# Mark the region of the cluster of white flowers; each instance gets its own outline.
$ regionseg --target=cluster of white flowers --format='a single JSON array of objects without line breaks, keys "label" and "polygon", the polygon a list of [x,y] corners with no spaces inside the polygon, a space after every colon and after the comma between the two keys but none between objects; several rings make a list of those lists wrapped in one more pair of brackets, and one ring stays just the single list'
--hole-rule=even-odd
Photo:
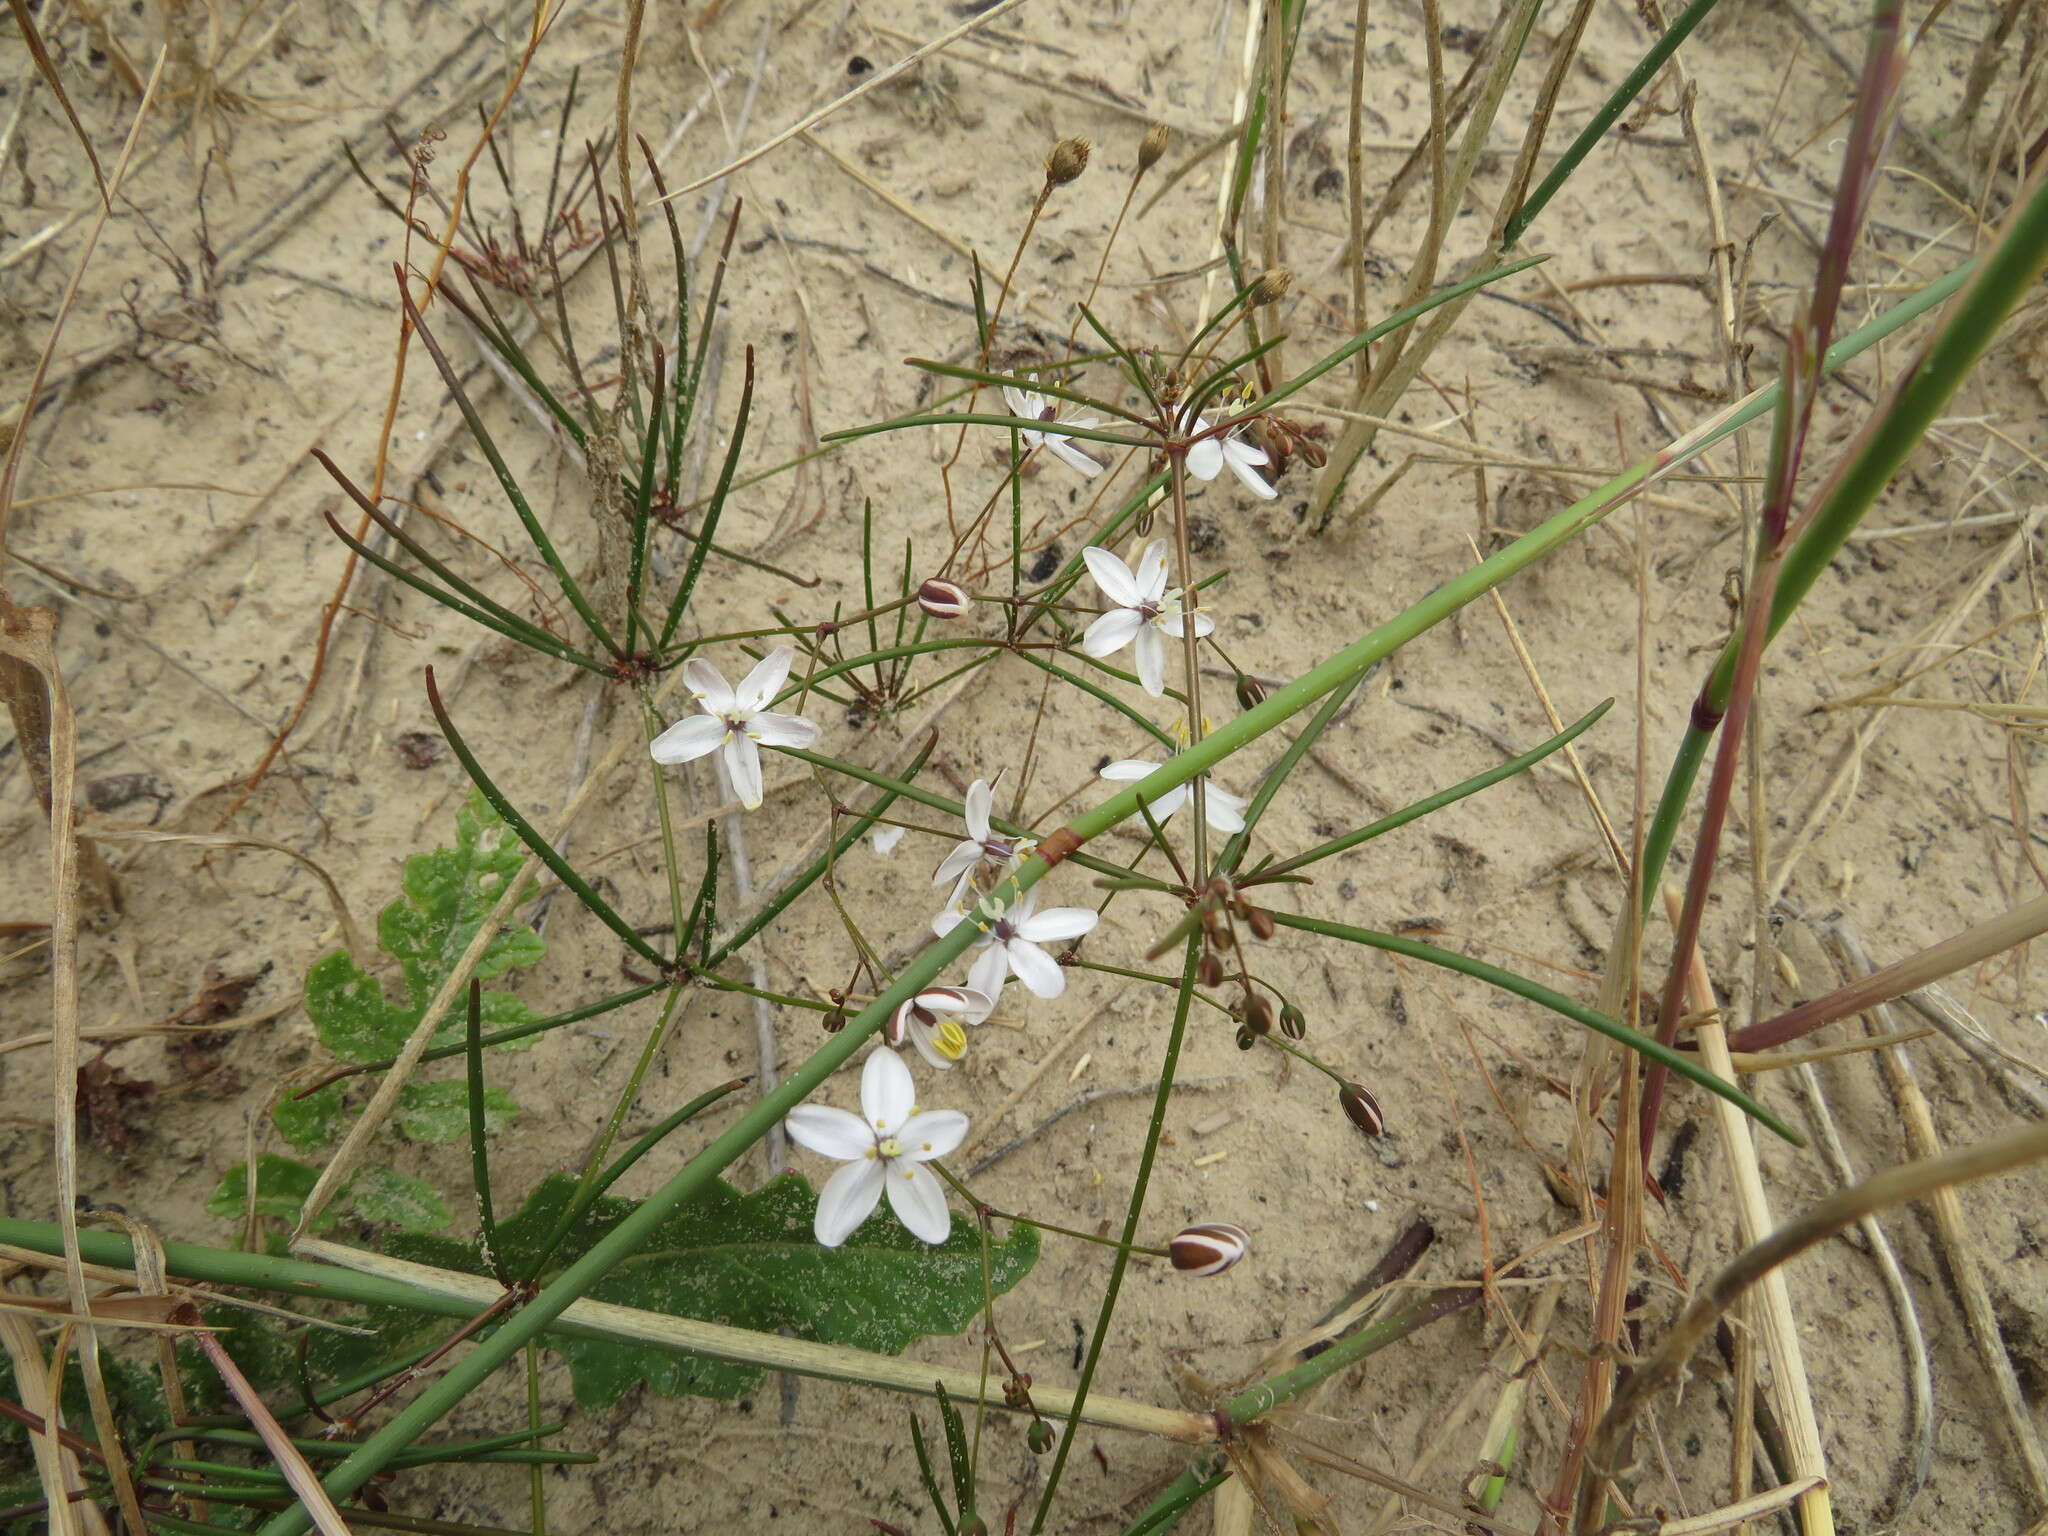
[{"label": "cluster of white flowers", "polygon": [[[965,984],[928,986],[895,1009],[861,1074],[861,1113],[815,1104],[799,1105],[785,1119],[789,1134],[799,1145],[845,1163],[819,1191],[814,1230],[821,1245],[838,1247],[874,1212],[884,1195],[903,1226],[926,1243],[944,1243],[952,1226],[943,1184],[926,1165],[961,1145],[970,1124],[961,1112],[920,1110],[911,1071],[896,1049],[907,1043],[934,1070],[947,1071],[966,1054],[969,1029],[988,1020],[1012,977],[1037,999],[1057,999],[1066,987],[1062,965],[1046,946],[1081,938],[1096,928],[1099,912],[1083,907],[1038,908],[1036,889],[1005,902],[995,894],[1036,846],[1034,839],[998,832],[993,823],[994,794],[990,783],[976,779],[963,800],[966,835],[940,860],[931,882],[951,891],[931,926],[942,937],[965,922],[976,929]],[[795,649],[785,644],[770,650],[735,688],[706,660],[691,658],[682,673],[700,712],[670,725],[649,743],[655,762],[674,765],[716,753],[722,780],[743,807],[759,808],[764,792],[760,747],[808,749],[821,733],[811,720],[771,710],[792,671]],[[1090,546],[1082,554],[1107,607],[1089,624],[1080,643],[1085,654],[1100,659],[1132,646],[1141,685],[1153,698],[1164,695],[1169,641],[1208,637],[1215,622],[1170,581],[1167,542],[1154,539],[1133,568],[1109,550]],[[1070,416],[1061,424],[1057,403],[1034,390],[1005,386],[1003,393],[1014,415],[1043,424],[1018,434],[1031,450],[1041,447],[1083,475],[1096,476],[1104,467],[1053,426],[1095,427],[1096,417]],[[1232,433],[1203,436],[1184,455],[1188,474],[1211,481],[1225,465],[1255,494],[1270,499],[1276,492],[1255,470],[1268,456]],[[1221,1225],[1192,1231],[1209,1238],[1173,1249],[1176,1267],[1207,1274],[1236,1261],[1214,1235],[1238,1232]],[[1205,780],[1204,809],[1207,825],[1224,835],[1243,831],[1245,800]],[[1100,778],[1118,784],[1141,781],[1159,765],[1125,758],[1099,769]],[[1193,786],[1181,784],[1148,802],[1150,819],[1162,824],[1188,802]],[[902,831],[892,828],[874,838],[878,853],[892,850]],[[1205,418],[1182,423],[1190,437],[1212,432]]]}]

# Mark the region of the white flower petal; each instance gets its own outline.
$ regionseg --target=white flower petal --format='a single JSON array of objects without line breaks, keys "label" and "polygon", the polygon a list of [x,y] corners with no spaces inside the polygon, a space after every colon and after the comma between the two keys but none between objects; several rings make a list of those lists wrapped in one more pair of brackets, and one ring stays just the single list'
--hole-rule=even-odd
[{"label": "white flower petal", "polygon": [[746,810],[758,809],[763,802],[763,781],[759,751],[754,742],[743,734],[730,734],[722,745],[720,757],[731,783],[734,794]]},{"label": "white flower petal", "polygon": [[1099,777],[1120,782],[1137,782],[1155,771],[1159,764],[1150,761],[1137,759],[1126,759],[1111,762],[1098,771]]},{"label": "white flower petal", "polygon": [[773,747],[808,748],[818,740],[821,730],[818,724],[801,717],[762,710],[752,716],[746,734],[759,743]]},{"label": "white flower petal", "polygon": [[1009,941],[1003,948],[1010,967],[1033,994],[1043,999],[1057,998],[1063,992],[1065,983],[1063,970],[1054,959],[1034,943],[1020,938]]},{"label": "white flower petal", "polygon": [[1133,607],[1143,601],[1143,595],[1130,569],[1124,561],[1106,549],[1091,545],[1084,548],[1083,558],[1097,586],[1109,601],[1123,607]]},{"label": "white flower petal", "polygon": [[[1230,443],[1225,456],[1231,469],[1248,490],[1261,499],[1275,499],[1279,493],[1251,466],[1264,463],[1266,456],[1263,450],[1245,444]],[[1248,457],[1252,454],[1258,455],[1255,459]]]},{"label": "white flower petal", "polygon": [[1224,451],[1213,436],[1196,443],[1188,450],[1185,461],[1187,472],[1199,480],[1212,481],[1224,465]]},{"label": "white flower petal", "polygon": [[1091,931],[1099,922],[1099,913],[1093,909],[1076,907],[1060,907],[1033,914],[1019,925],[1020,936],[1034,944],[1079,937]]},{"label": "white flower petal", "polygon": [[684,718],[662,731],[649,744],[650,755],[657,763],[674,764],[690,761],[716,750],[727,738],[730,731],[723,718],[708,714],[700,714]]},{"label": "white flower petal", "polygon": [[1147,694],[1155,698],[1164,696],[1165,690],[1166,650],[1164,638],[1157,624],[1145,624],[1140,628],[1135,640],[1134,653],[1139,678]]},{"label": "white flower petal", "polygon": [[993,801],[992,787],[984,780],[977,779],[970,786],[963,803],[964,821],[970,836],[977,843],[984,843],[990,838],[992,829],[990,819]]},{"label": "white flower petal", "polygon": [[970,987],[942,989],[954,993],[959,1000],[952,1010],[964,1023],[978,1025],[986,1020],[995,1007],[995,998],[987,992]]},{"label": "white flower petal", "polygon": [[1214,617],[1205,609],[1199,609],[1187,617],[1192,619],[1196,638],[1205,638],[1214,632],[1216,627]]},{"label": "white flower petal", "polygon": [[945,1242],[950,1234],[951,1217],[946,1205],[944,1186],[930,1170],[912,1163],[899,1162],[892,1165],[887,1176],[886,1185],[891,1207],[904,1227],[923,1241],[935,1245]]},{"label": "white flower petal", "polygon": [[752,713],[768,708],[786,680],[795,656],[794,647],[787,645],[779,645],[770,650],[754,667],[734,691],[736,701],[743,712]]},{"label": "white flower petal", "polygon": [[1004,385],[1001,392],[1010,414],[1019,418],[1034,419],[1039,415],[1040,397],[1021,390],[1014,386]]},{"label": "white flower petal", "polygon": [[873,1211],[880,1199],[886,1176],[882,1160],[865,1158],[839,1168],[820,1190],[814,1221],[814,1236],[825,1247],[837,1247],[859,1227]]},{"label": "white flower petal", "polygon": [[1205,820],[1211,829],[1227,834],[1234,834],[1243,830],[1245,825],[1243,813],[1247,803],[1244,799],[1219,788],[1213,784],[1205,784]]},{"label": "white flower petal", "polygon": [[905,1033],[910,1042],[925,1062],[936,1070],[947,1071],[952,1069],[953,1063],[945,1058],[932,1044],[933,1029],[912,1018],[906,1025]]},{"label": "white flower petal", "polygon": [[863,1070],[861,1093],[863,1112],[877,1134],[885,1136],[897,1135],[903,1123],[909,1120],[915,1107],[915,1086],[909,1069],[895,1053],[880,1047],[869,1056]]},{"label": "white flower petal", "polygon": [[[973,841],[962,841],[954,846],[937,867],[931,883],[935,886],[941,885],[950,880],[957,880],[979,863],[982,851],[980,845]],[[949,921],[947,929],[954,925]],[[954,922],[958,920],[955,913]]]},{"label": "white flower petal", "polygon": [[802,1104],[792,1109],[785,1118],[785,1126],[791,1138],[807,1149],[841,1161],[864,1160],[875,1147],[875,1136],[860,1117],[844,1109],[822,1105]]},{"label": "white flower petal", "polygon": [[903,1157],[915,1163],[949,1155],[962,1143],[969,1127],[969,1118],[960,1111],[931,1111],[914,1114],[897,1136],[904,1147]]},{"label": "white flower petal", "polygon": [[900,826],[877,827],[871,835],[871,842],[876,853],[885,857],[891,854],[906,834],[907,829]]},{"label": "white flower petal", "polygon": [[985,995],[993,997],[999,994],[1008,977],[1010,966],[1007,950],[1003,945],[990,943],[985,945],[971,966],[968,979],[970,987]]},{"label": "white flower petal", "polygon": [[1145,602],[1158,603],[1165,595],[1168,572],[1168,543],[1163,539],[1155,539],[1146,546],[1134,576],[1135,583]]},{"label": "white flower petal", "polygon": [[692,694],[702,702],[707,712],[722,714],[731,712],[734,701],[733,692],[716,668],[710,662],[693,656],[683,664],[683,675],[686,686]]},{"label": "white flower petal", "polygon": [[1144,616],[1132,607],[1115,607],[1094,619],[1083,635],[1082,648],[1085,654],[1100,659],[1116,652],[1142,634],[1145,626]]},{"label": "white flower petal", "polygon": [[1152,819],[1163,826],[1186,802],[1190,794],[1189,786],[1185,783],[1176,786],[1159,795],[1148,804]]},{"label": "white flower petal", "polygon": [[1095,476],[1102,472],[1103,466],[1078,447],[1067,436],[1047,434],[1044,440],[1045,446],[1064,463],[1086,476]]}]

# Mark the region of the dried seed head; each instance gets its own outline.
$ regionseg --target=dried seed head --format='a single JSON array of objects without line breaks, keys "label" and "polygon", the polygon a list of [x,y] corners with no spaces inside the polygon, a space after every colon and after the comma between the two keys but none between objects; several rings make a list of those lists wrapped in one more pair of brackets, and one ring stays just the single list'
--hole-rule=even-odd
[{"label": "dried seed head", "polygon": [[1189,1275],[1208,1276],[1219,1274],[1234,1265],[1250,1251],[1250,1236],[1242,1228],[1226,1223],[1206,1223],[1189,1227],[1176,1234],[1167,1246],[1174,1268]]},{"label": "dried seed head", "polygon": [[1027,1446],[1035,1454],[1042,1455],[1052,1449],[1055,1437],[1052,1427],[1046,1420],[1034,1420],[1027,1431]]},{"label": "dried seed head", "polygon": [[1345,1114],[1358,1129],[1368,1136],[1379,1137],[1385,1133],[1384,1117],[1376,1098],[1361,1084],[1350,1082],[1341,1087],[1339,1095],[1340,1104]]},{"label": "dried seed head", "polygon": [[1293,276],[1290,270],[1284,267],[1275,267],[1267,270],[1255,281],[1246,302],[1247,308],[1257,308],[1277,302],[1291,290]]},{"label": "dried seed head", "polygon": [[1142,139],[1138,153],[1138,173],[1142,175],[1162,158],[1168,146],[1171,132],[1164,123],[1154,122],[1148,126]]},{"label": "dried seed head", "polygon": [[1248,994],[1242,1004],[1245,1026],[1260,1035],[1271,1034],[1275,1023],[1274,1011],[1270,1002],[1259,994]]},{"label": "dried seed head", "polygon": [[1091,148],[1090,143],[1086,138],[1076,137],[1057,141],[1045,160],[1046,180],[1049,186],[1061,186],[1076,180],[1086,170]]},{"label": "dried seed head", "polygon": [[1282,1008],[1279,1018],[1281,1033],[1291,1039],[1298,1040],[1304,1038],[1306,1033],[1306,1019],[1303,1011],[1290,1002]]},{"label": "dried seed head", "polygon": [[936,618],[953,619],[964,617],[973,605],[973,598],[961,585],[944,578],[935,577],[924,580],[917,589],[916,602],[922,611]]}]

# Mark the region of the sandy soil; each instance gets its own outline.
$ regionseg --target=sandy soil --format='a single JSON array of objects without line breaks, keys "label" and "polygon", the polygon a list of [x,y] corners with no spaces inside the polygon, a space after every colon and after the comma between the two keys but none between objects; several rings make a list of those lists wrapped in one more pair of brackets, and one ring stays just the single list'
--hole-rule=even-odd
[{"label": "sandy soil", "polygon": [[[257,11],[204,101],[205,26],[178,21],[170,102],[144,129],[129,204],[107,228],[30,427],[8,590],[60,612],[87,794],[115,822],[212,831],[310,678],[342,553],[319,518],[343,503],[308,453],[367,474],[391,377],[401,229],[337,152],[354,145],[382,189],[401,197],[410,142],[430,123],[444,198],[521,29],[514,7],[305,6]],[[817,432],[910,408],[919,379],[898,360],[965,346],[968,263],[1002,270],[1056,137],[1097,144],[1088,175],[1053,199],[1019,271],[1017,342],[1057,341],[1156,116],[1175,128],[1174,171],[1230,121],[1244,40],[1244,9],[1036,2],[681,209],[687,239],[745,199],[719,330],[718,421],[729,422],[743,349],[760,373],[747,464],[800,453]],[[1298,988],[1310,1045],[1371,1085],[1390,1133],[1367,1143],[1318,1078],[1236,1050],[1227,1026],[1203,1021],[1147,1228],[1188,1216],[1250,1228],[1256,1260],[1201,1286],[1135,1271],[1102,1378],[1107,1390],[1151,1402],[1212,1398],[1273,1342],[1316,1320],[1417,1213],[1440,1235],[1418,1276],[1463,1276],[1542,1248],[1521,1273],[1564,1281],[1523,1465],[1547,1480],[1569,1417],[1588,1311],[1586,1251],[1530,1149],[1555,1159],[1570,1128],[1545,1080],[1570,1078],[1582,1039],[1556,1019],[1436,972],[1276,939],[1276,973]],[[1531,524],[1713,410],[1724,380],[1706,271],[1706,204],[1671,80],[1593,156],[1528,243],[1555,258],[1473,306],[1401,418],[1512,458],[1415,464],[1363,516],[1357,502],[1427,442],[1383,437],[1326,531],[1304,528],[1309,471],[1290,470],[1277,503],[1255,506],[1226,477],[1202,492],[1221,638],[1240,665],[1285,679],[1471,558],[1467,537],[1490,544]],[[2039,878],[2037,741],[1959,709],[1827,707],[1905,669],[1941,663],[1904,692],[1980,705],[2026,698],[2042,630],[2032,521],[1853,543],[1773,652],[1766,685],[1768,868],[1785,881],[1778,972],[1761,1004],[1748,998],[1748,840],[1731,836],[1709,967],[1737,1013],[1833,984],[1829,958],[1803,919],[1843,915],[1881,962],[2024,899]],[[361,581],[287,755],[232,828],[301,851],[366,921],[397,890],[399,860],[445,836],[464,781],[447,757],[416,767],[408,733],[430,732],[425,663],[501,783],[544,819],[610,745],[640,729],[611,690],[563,678],[381,579]],[[109,1061],[157,1088],[82,1155],[81,1188],[166,1234],[228,1243],[202,1204],[286,1077],[317,1058],[299,983],[336,941],[333,911],[304,865],[271,851],[114,848],[127,908],[84,962],[88,1026],[154,1021],[185,1007],[208,973],[266,972],[251,1015],[197,1075],[162,1042],[129,1041]],[[927,1531],[902,1405],[812,1381],[723,1408],[633,1394],[565,1442],[604,1453],[598,1469],[549,1477],[552,1529]],[[1636,539],[1646,544],[1653,788],[1727,613],[1723,585],[1741,562],[1732,495],[1686,479],[1514,583],[1504,598],[1565,717],[1621,702],[1583,746],[1591,781],[1623,829],[1635,798]],[[1581,795],[1550,766],[1329,866],[1299,908],[1379,927],[1410,924],[1591,999],[1622,888]],[[1768,378],[1839,155],[1847,81],[1780,8],[1731,0],[1687,48],[1732,237],[1751,261],[1757,367]],[[731,5],[651,17],[636,107],[673,180],[728,158],[960,18],[952,6]],[[1483,603],[1387,662],[1263,826],[1288,850],[1500,761],[1550,733],[1496,614]],[[884,547],[944,536],[929,435],[867,442],[739,493],[723,536],[816,584],[717,570],[697,618],[707,628],[858,604],[859,508],[875,507]],[[1838,1242],[1790,1274],[1845,1530],[1867,1530],[1908,1457],[1899,1335],[1861,1243]],[[1113,977],[985,1030],[949,1096],[987,1151],[1088,1091],[1151,1083],[1166,1025],[1162,995]],[[0,173],[0,400],[19,400],[79,247],[91,199],[77,147],[21,50],[9,44]],[[2026,1492],[1931,1229],[1918,1211],[1887,1218],[1926,1331],[1938,1395],[1931,1475],[1903,1528],[2015,1531],[2041,1514]],[[1295,360],[1336,342],[1349,304],[1340,266],[1350,7],[1315,7],[1301,46],[1290,118],[1287,315]],[[2021,345],[2003,344],[1875,515],[1887,527],[2034,508],[2041,502],[2042,400]],[[1473,1313],[1441,1325],[1313,1399],[1293,1427],[1375,1468],[1401,1473],[1506,1335]],[[495,1152],[501,1189],[574,1164],[629,1069],[651,1013],[561,1031],[498,1070],[525,1109]],[[1112,1096],[1070,1116],[983,1176],[985,1197],[1086,1226],[1120,1217],[1145,1100]],[[1222,157],[1200,164],[1125,231],[1104,308],[1132,336],[1170,340],[1203,303]],[[1938,166],[1899,149],[1857,270],[1851,324],[1963,259],[1972,228]],[[571,69],[583,71],[574,141],[599,129],[617,76],[615,5],[577,5],[553,28],[503,134],[526,208],[537,206]],[[506,548],[525,547],[424,363],[416,358],[393,426],[388,486]],[[2048,1268],[2037,1175],[1966,1191],[1963,1203],[2037,1421]],[[1699,1096],[1681,1093],[1667,1124],[1701,1123],[1638,1312],[1654,1341],[1682,1298],[1735,1249],[1719,1146]],[[1656,1414],[1641,1496],[1676,1515],[1723,1502],[1730,1379],[1716,1360]],[[1416,8],[1374,7],[1369,42],[1368,202],[1429,116]],[[1045,1383],[1066,1381],[1103,1265],[1049,1243],[1038,1271],[1000,1307]],[[1105,1532],[1185,1462],[1185,1451],[1091,1431],[1068,1479],[1057,1528]],[[996,666],[940,719],[939,772],[957,785],[1015,762],[1038,675]],[[631,771],[578,827],[576,843],[626,912],[663,910],[643,783]],[[633,1130],[755,1055],[752,1008],[696,1000],[658,1065]],[[50,1215],[48,1070],[38,1051],[0,1056],[8,1214]],[[596,553],[583,472],[487,380],[488,415],[579,568]],[[915,836],[886,860],[864,848],[841,868],[842,893],[885,948],[917,938],[937,847]],[[619,985],[617,943],[569,902],[518,992],[542,1013]],[[0,920],[47,915],[46,834],[11,746],[0,750]],[[1031,807],[1094,793],[1094,765],[1138,745],[1056,698],[1037,753]],[[105,39],[67,10],[51,32],[61,67],[104,159],[134,105]],[[1859,1172],[1903,1160],[1909,1148],[1868,1058],[1828,1062],[1820,1077]],[[1992,6],[1953,6],[1913,64],[1905,117],[1921,130],[1946,123]],[[1628,7],[1599,5],[1564,93],[1560,130],[1572,132],[1639,54],[1649,35]],[[2012,1123],[1976,1068],[1930,1042],[1912,1051],[1944,1137],[1963,1144]],[[1955,979],[1955,994],[2003,1045],[2041,1050],[2038,984],[2023,958]],[[771,986],[841,985],[850,949],[829,905],[812,898],[763,958]],[[399,1507],[444,1519],[524,1524],[524,1476],[407,1478]],[[746,824],[754,880],[767,881],[824,825],[825,807],[802,778]],[[1481,238],[1559,23],[1549,12],[1452,253]],[[1902,339],[1861,360],[1823,405],[1821,461],[1906,354]],[[34,954],[8,961],[0,1007],[9,1036],[47,1027],[48,973]],[[1789,1212],[1836,1184],[1820,1157],[1764,1149],[1774,1204]],[[926,717],[874,725],[822,715],[833,751],[892,761]],[[1008,1424],[985,1455],[995,1509],[1034,1490],[1041,1467]],[[1413,202],[1377,236],[1369,297],[1385,309],[1425,211]],[[389,1141],[387,1159],[459,1195],[461,1149]],[[1167,919],[1128,901],[1114,909],[1100,953],[1133,961]],[[1050,529],[1085,510],[1080,482],[1048,465],[1030,499]],[[1364,1531],[1382,1496],[1329,1472],[1339,1529]],[[459,1427],[503,1427],[522,1412],[510,1381],[471,1400]],[[1456,1498],[1482,1423],[1444,1444],[1430,1489]],[[1445,63],[1454,73],[1488,11],[1448,5]],[[600,265],[576,281],[576,312],[597,327],[609,306]],[[1989,153],[1961,135],[1940,142],[1973,194]],[[1837,47],[1861,47],[1849,3],[1811,13]],[[1779,1112],[1803,1121],[1793,1074],[1751,1081]],[[145,17],[108,21],[130,60],[151,56]],[[814,1015],[778,1019],[784,1058],[818,1039]],[[1532,1476],[1517,1471],[1503,1517],[1531,1524]],[[518,589],[473,545],[462,568],[512,597]],[[638,1169],[643,1193],[688,1154],[672,1145]],[[478,207],[505,231],[506,198],[486,173]],[[1914,647],[2003,632],[1956,658]],[[929,1341],[921,1357],[966,1363],[967,1341]],[[569,1406],[566,1372],[543,1376],[551,1408]]]}]

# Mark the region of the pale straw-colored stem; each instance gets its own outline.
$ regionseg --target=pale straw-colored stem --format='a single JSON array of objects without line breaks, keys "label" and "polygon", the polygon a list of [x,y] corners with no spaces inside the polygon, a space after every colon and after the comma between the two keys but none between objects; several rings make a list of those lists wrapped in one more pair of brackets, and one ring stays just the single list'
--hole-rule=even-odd
[{"label": "pale straw-colored stem", "polygon": [[[993,1408],[1005,1407],[1000,1394],[984,1395],[987,1383],[979,1370],[929,1364],[601,1302],[580,1299],[560,1314],[565,1329],[605,1338],[635,1341],[736,1363],[926,1395],[942,1384],[956,1403],[980,1401]],[[434,1268],[317,1239],[301,1239],[293,1248],[298,1255],[486,1306],[502,1296],[502,1288],[491,1278]],[[1154,1434],[1185,1443],[1211,1443],[1218,1437],[1211,1415],[1128,1401],[1091,1391],[1083,1408],[1082,1419],[1100,1426]],[[1031,1396],[1040,1413],[1057,1418],[1072,1411],[1073,1393],[1034,1384]]]}]

